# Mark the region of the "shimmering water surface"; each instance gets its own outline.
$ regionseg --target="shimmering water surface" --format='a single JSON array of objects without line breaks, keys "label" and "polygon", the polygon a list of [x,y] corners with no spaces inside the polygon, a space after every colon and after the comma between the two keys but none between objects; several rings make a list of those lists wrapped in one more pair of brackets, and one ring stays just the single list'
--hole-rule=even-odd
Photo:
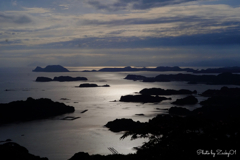
[{"label": "shimmering water surface", "polygon": [[[118,101],[122,95],[134,94],[142,89],[147,88],[157,87],[165,89],[185,89],[196,90],[200,93],[208,89],[219,89],[223,86],[218,85],[214,86],[208,85],[190,85],[185,82],[162,82],[146,83],[135,81],[131,81],[123,79],[127,74],[135,74],[147,76],[154,76],[161,74],[178,73],[176,72],[82,72],[54,73],[32,72],[32,68],[2,68],[0,71],[0,103],[6,103],[18,100],[25,100],[29,97],[36,98],[48,98],[75,107],[75,112],[67,115],[82,117],[72,121],[59,120],[65,116],[64,115],[50,119],[34,121],[30,122],[4,125],[0,127],[0,141],[9,138],[27,148],[31,154],[47,157],[51,160],[67,160],[76,153],[82,151],[92,154],[111,154],[107,147],[113,147],[120,153],[126,154],[136,152],[131,148],[142,145],[148,139],[140,139],[132,141],[128,138],[123,140],[119,140],[123,133],[113,133],[103,126],[109,121],[115,120],[117,118],[130,118],[136,121],[144,122],[154,117],[158,114],[167,113],[167,110],[160,110],[155,108],[167,109],[173,106],[170,103],[178,98],[186,97],[184,96],[165,96],[173,98],[157,104],[145,103],[126,103]],[[40,76],[43,76],[52,78],[56,76],[70,76],[75,77],[79,76],[88,78],[88,83],[95,83],[99,85],[109,84],[111,87],[83,88],[75,87],[86,82],[35,82],[35,79]],[[78,71],[88,69],[99,69],[99,67],[69,67],[68,69],[72,71]],[[197,104],[192,106],[185,106],[191,110],[201,106]],[[206,98],[195,95],[200,101]],[[142,114],[146,116],[137,116],[134,114]],[[88,110],[86,113],[80,113],[84,110]],[[66,98],[69,100],[61,100],[61,98]],[[115,100],[117,102],[110,102]]]}]

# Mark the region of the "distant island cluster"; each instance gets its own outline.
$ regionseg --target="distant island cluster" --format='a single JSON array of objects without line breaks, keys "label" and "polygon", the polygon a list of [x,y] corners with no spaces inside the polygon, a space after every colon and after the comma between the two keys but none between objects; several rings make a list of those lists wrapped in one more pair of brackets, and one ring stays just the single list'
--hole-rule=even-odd
[{"label": "distant island cluster", "polygon": [[[238,126],[240,125],[240,88],[231,88],[224,85],[240,85],[240,74],[233,73],[240,73],[240,67],[231,67],[200,70],[196,70],[188,68],[184,69],[177,67],[136,68],[126,67],[124,68],[104,68],[97,71],[89,71],[92,72],[114,72],[137,71],[183,71],[195,73],[217,73],[218,75],[175,74],[161,74],[155,77],[147,77],[140,75],[129,74],[123,79],[149,83],[154,82],[186,81],[189,84],[223,85],[221,89],[210,89],[198,94],[196,90],[180,89],[180,90],[156,88],[145,88],[132,95],[124,95],[120,97],[119,102],[126,103],[130,102],[137,103],[157,103],[170,100],[172,95],[184,95],[184,97],[171,102],[173,106],[168,109],[166,114],[160,114],[144,123],[125,118],[112,120],[103,125],[113,132],[118,132],[125,131],[121,139],[128,137],[132,139],[143,138],[147,138],[150,140],[141,146],[135,148],[137,152],[133,154],[123,155],[118,153],[112,148],[113,155],[90,155],[84,152],[79,152],[72,156],[69,160],[75,160],[84,159],[88,160],[107,159],[122,159],[126,160],[135,159],[148,159],[152,160],[163,159],[177,159],[181,158],[186,159],[205,159],[204,155],[198,155],[196,151],[205,147],[209,148],[212,150],[222,149],[228,151],[232,149],[236,150],[240,150],[240,130]],[[0,125],[8,123],[30,121],[36,119],[42,119],[68,113],[74,112],[74,107],[68,106],[62,103],[54,102],[49,99],[37,99],[29,98],[25,101],[17,101],[6,104],[0,104],[1,111],[0,114]],[[5,144],[0,145],[0,154],[6,155],[5,151],[12,153],[12,156],[20,156],[21,158],[30,157],[35,160],[40,159],[47,160],[47,158],[36,157],[28,153],[26,149],[13,142],[8,142],[12,140],[6,140]],[[60,82],[77,81],[87,81],[87,77],[80,77],[60,76],[52,79],[47,77],[37,77],[36,82],[49,82],[56,81]],[[37,67],[33,72],[71,72],[59,65],[55,65],[44,68]],[[88,83],[83,83],[76,87],[111,87],[108,85],[100,85]],[[193,110],[189,110],[184,106],[199,104],[202,106]],[[71,117],[67,116],[61,120],[74,120],[80,117]],[[206,97],[206,99],[199,102],[196,96]],[[236,160],[240,156],[236,154],[230,155]],[[135,115],[139,116],[144,116],[144,113]],[[85,109],[82,113],[87,112]]]},{"label": "distant island cluster", "polygon": [[[215,68],[201,69],[201,70],[189,68],[181,68],[177,66],[171,67],[165,66],[161,66],[154,68],[145,68],[147,67],[139,68],[135,68],[128,66],[127,67],[121,68],[104,68],[97,70],[85,70],[81,72],[126,72],[131,71],[129,72],[146,71],[157,71],[161,72],[168,71],[183,71],[195,73],[220,73],[227,72],[236,73],[240,73],[240,67],[229,67]],[[70,72],[69,70],[60,65],[49,65],[44,68],[38,67],[31,71],[36,72]]]},{"label": "distant island cluster", "polygon": [[[170,75],[162,74],[155,77],[147,77],[140,75],[131,75],[131,74],[126,76],[125,79],[132,80],[137,81],[135,80],[146,82],[159,82],[182,81],[186,81],[190,84],[198,84],[221,85],[240,85],[240,75],[238,74],[232,74],[235,73],[240,73],[240,67],[234,67],[216,68],[212,68],[200,70],[197,70],[189,68],[182,69],[179,67],[167,67],[145,68],[138,68],[127,67],[123,68],[104,68],[97,71],[96,70],[92,71],[82,71],[85,72],[113,72],[136,71],[183,71],[195,73],[221,73],[218,75],[204,75],[182,74],[183,73],[175,74],[168,74]],[[84,81],[88,79],[85,77],[79,77],[61,76],[59,77],[54,77],[53,79],[46,77],[37,77],[36,81],[39,82],[43,82],[58,81],[62,82],[67,81]],[[70,72],[70,71],[63,67],[59,65],[51,65],[44,68],[38,67],[32,71],[35,72]]]}]

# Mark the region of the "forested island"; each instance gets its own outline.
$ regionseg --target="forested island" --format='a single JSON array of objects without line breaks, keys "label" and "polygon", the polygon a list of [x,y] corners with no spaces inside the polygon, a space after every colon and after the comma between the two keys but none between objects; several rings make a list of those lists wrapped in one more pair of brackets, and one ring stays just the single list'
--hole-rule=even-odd
[{"label": "forested island", "polygon": [[38,82],[47,82],[56,81],[60,82],[75,81],[84,81],[89,80],[85,77],[76,77],[64,76],[61,76],[57,77],[52,78],[54,79],[47,77],[37,77],[35,81]]},{"label": "forested island", "polygon": [[217,75],[202,75],[184,74],[181,73],[177,74],[161,74],[155,77],[147,77],[139,75],[127,75],[124,79],[137,81],[138,80],[144,82],[162,82],[181,81],[185,81],[189,83],[187,84],[198,84],[217,85],[240,85],[240,75],[238,74],[234,74],[229,72],[225,72]]},{"label": "forested island", "polygon": [[0,103],[0,125],[8,123],[18,122],[22,122],[40,119],[44,119],[49,118],[63,114],[70,113],[74,112],[75,111],[74,107],[65,105],[64,103],[54,102],[50,99],[44,98],[38,99],[34,99],[30,97],[25,101],[16,101],[4,104]]}]

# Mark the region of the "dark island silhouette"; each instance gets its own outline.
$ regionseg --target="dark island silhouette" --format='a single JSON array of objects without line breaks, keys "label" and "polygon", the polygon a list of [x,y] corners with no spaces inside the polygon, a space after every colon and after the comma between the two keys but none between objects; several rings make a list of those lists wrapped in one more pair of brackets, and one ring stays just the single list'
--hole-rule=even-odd
[{"label": "dark island silhouette", "polygon": [[48,160],[48,158],[42,158],[29,153],[29,152],[25,147],[21,146],[18,144],[14,142],[6,142],[8,143],[0,144],[0,159],[5,160]]},{"label": "dark island silhouette", "polygon": [[31,71],[36,72],[69,72],[69,70],[60,65],[49,65],[44,68],[42,68],[38,66],[33,70]]},{"label": "dark island silhouette", "polygon": [[35,81],[38,82],[48,82],[53,81],[53,79],[46,77],[37,77]]},{"label": "dark island silhouette", "polygon": [[174,95],[189,94],[196,94],[197,92],[196,90],[192,91],[185,89],[176,90],[170,89],[164,90],[166,89],[156,88],[146,88],[142,90],[138,93],[145,95]]},{"label": "dark island silhouette", "polygon": [[[217,75],[202,75],[184,74],[171,74],[165,75],[167,74],[161,74],[155,77],[146,77],[138,75],[128,75],[123,79],[131,80],[135,80],[133,81],[139,80],[143,82],[163,82],[180,81],[186,81],[190,84],[199,84],[218,85],[240,85],[240,75],[238,74],[233,74],[229,72],[225,72]],[[139,79],[137,78],[140,77]]]},{"label": "dark island silhouette", "polygon": [[236,95],[240,96],[240,88],[229,88],[225,86],[220,89],[221,90],[211,89],[207,90],[201,94],[199,95],[208,97],[215,96],[238,96]]},{"label": "dark island silhouette", "polygon": [[232,67],[228,67],[214,68],[200,69],[202,70],[197,69],[187,68],[181,68],[178,66],[172,66],[174,67],[166,66],[159,66],[155,68],[148,68],[144,67],[140,68],[134,68],[130,66],[125,66],[127,67],[119,68],[104,68],[97,70],[85,70],[82,72],[129,72],[146,71],[157,71],[161,72],[170,71],[184,72],[201,73],[221,73],[225,72],[240,73],[240,67],[236,66]]},{"label": "dark island silhouette", "polygon": [[149,103],[153,103],[160,102],[164,100],[171,100],[171,98],[161,97],[157,96],[145,95],[124,95],[126,96],[121,96],[121,97],[119,101],[124,102],[134,102]]},{"label": "dark island silhouette", "polygon": [[139,121],[135,122],[131,119],[127,119],[123,118],[124,119],[117,119],[113,121],[108,122],[105,126],[106,127],[113,132],[115,132],[126,131],[131,130],[135,128],[141,127],[144,124],[140,122]]},{"label": "dark island silhouette", "polygon": [[5,104],[0,104],[0,110],[1,108],[0,117],[0,125],[3,124],[15,122],[21,122],[48,118],[60,115],[62,114],[71,113],[75,111],[74,107],[68,106],[63,103],[55,102],[49,99],[44,98],[38,99],[34,99],[30,97],[25,101],[16,101]]},{"label": "dark island silhouette", "polygon": [[92,87],[109,87],[111,86],[107,84],[105,85],[100,85],[88,83],[82,83],[84,84],[80,84],[79,86],[80,88],[84,88],[87,87],[85,88]]},{"label": "dark island silhouette", "polygon": [[197,104],[198,103],[198,99],[191,95],[192,96],[187,96],[187,97],[180,99],[175,100],[177,101],[172,102],[172,104],[179,105],[190,105]]},{"label": "dark island silhouette", "polygon": [[[139,68],[140,67],[135,68],[130,66],[126,66],[126,67],[119,68],[119,67],[108,68],[104,68],[97,70],[85,70],[81,72],[128,72],[147,71],[163,72],[170,71],[185,72],[198,73],[220,73],[227,72],[236,73],[240,73],[240,67],[236,66],[232,67],[211,68],[204,69],[198,70],[200,69],[185,68],[181,68],[178,66],[172,66],[174,67],[168,66],[159,66],[155,68],[149,68],[145,67]],[[72,72],[60,65],[49,65],[44,68],[42,68],[38,66],[33,70],[31,71],[36,72]],[[76,72],[75,70],[74,72]]]},{"label": "dark island silhouette", "polygon": [[236,73],[240,73],[240,68],[239,66],[235,66],[233,67],[229,67],[215,68],[211,68],[198,70],[194,70],[191,72],[196,73],[218,73],[229,72]]},{"label": "dark island silhouette", "polygon": [[46,77],[38,77],[36,78],[36,82],[47,82],[56,81],[61,82],[76,81],[84,81],[89,80],[85,77],[76,77],[64,76],[60,76],[58,77],[54,77],[53,79]]},{"label": "dark island silhouette", "polygon": [[95,71],[100,72],[127,72],[132,71],[130,72],[141,71],[185,71],[189,72],[194,71],[194,69],[188,68],[181,68],[177,66],[172,67],[164,66],[159,66],[155,68],[145,68],[147,67],[139,68],[134,68],[130,66],[125,66],[127,67],[119,68],[104,68],[97,70],[85,70],[82,72],[97,72]]}]

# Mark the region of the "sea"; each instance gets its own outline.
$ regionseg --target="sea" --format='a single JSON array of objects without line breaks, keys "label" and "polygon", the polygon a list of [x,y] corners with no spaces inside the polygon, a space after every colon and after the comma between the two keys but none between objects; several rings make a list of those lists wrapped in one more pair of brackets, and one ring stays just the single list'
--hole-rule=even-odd
[{"label": "sea", "polygon": [[[121,96],[131,94],[131,95],[138,94],[139,91],[145,88],[152,88],[173,89],[177,90],[182,89],[197,90],[198,94],[194,95],[200,101],[207,99],[198,95],[208,89],[220,89],[223,85],[188,84],[185,82],[146,82],[134,81],[123,79],[129,74],[133,74],[153,77],[162,74],[168,74],[187,73],[185,72],[151,72],[147,71],[133,72],[82,72],[80,71],[104,68],[103,66],[95,67],[67,67],[71,72],[31,72],[35,67],[15,68],[0,68],[0,103],[7,103],[20,100],[26,100],[29,96],[35,99],[42,98],[48,98],[56,102],[60,102],[75,108],[75,112],[47,119],[27,122],[7,124],[0,126],[0,142],[9,139],[28,149],[30,153],[42,157],[46,157],[50,160],[65,160],[70,159],[76,152],[87,152],[90,154],[100,154],[104,155],[111,154],[110,147],[114,148],[119,153],[124,154],[135,153],[134,147],[137,147],[148,141],[148,139],[139,139],[133,140],[129,137],[124,139],[120,139],[124,132],[114,133],[104,126],[107,122],[123,118],[133,119],[135,121],[146,122],[159,114],[168,114],[168,109],[174,105],[170,104],[177,99],[185,97],[187,95],[173,95],[164,97],[171,97],[173,100],[166,100],[159,103],[128,103],[119,101]],[[41,76],[52,78],[56,76],[87,77],[88,81],[62,82],[35,82],[36,78]],[[94,83],[100,85],[108,84],[111,87],[81,88],[77,87],[83,83]],[[190,110],[201,107],[199,104],[194,105],[184,106]],[[74,120],[61,120],[67,116],[81,117]],[[231,84],[229,87],[238,87]]]}]

